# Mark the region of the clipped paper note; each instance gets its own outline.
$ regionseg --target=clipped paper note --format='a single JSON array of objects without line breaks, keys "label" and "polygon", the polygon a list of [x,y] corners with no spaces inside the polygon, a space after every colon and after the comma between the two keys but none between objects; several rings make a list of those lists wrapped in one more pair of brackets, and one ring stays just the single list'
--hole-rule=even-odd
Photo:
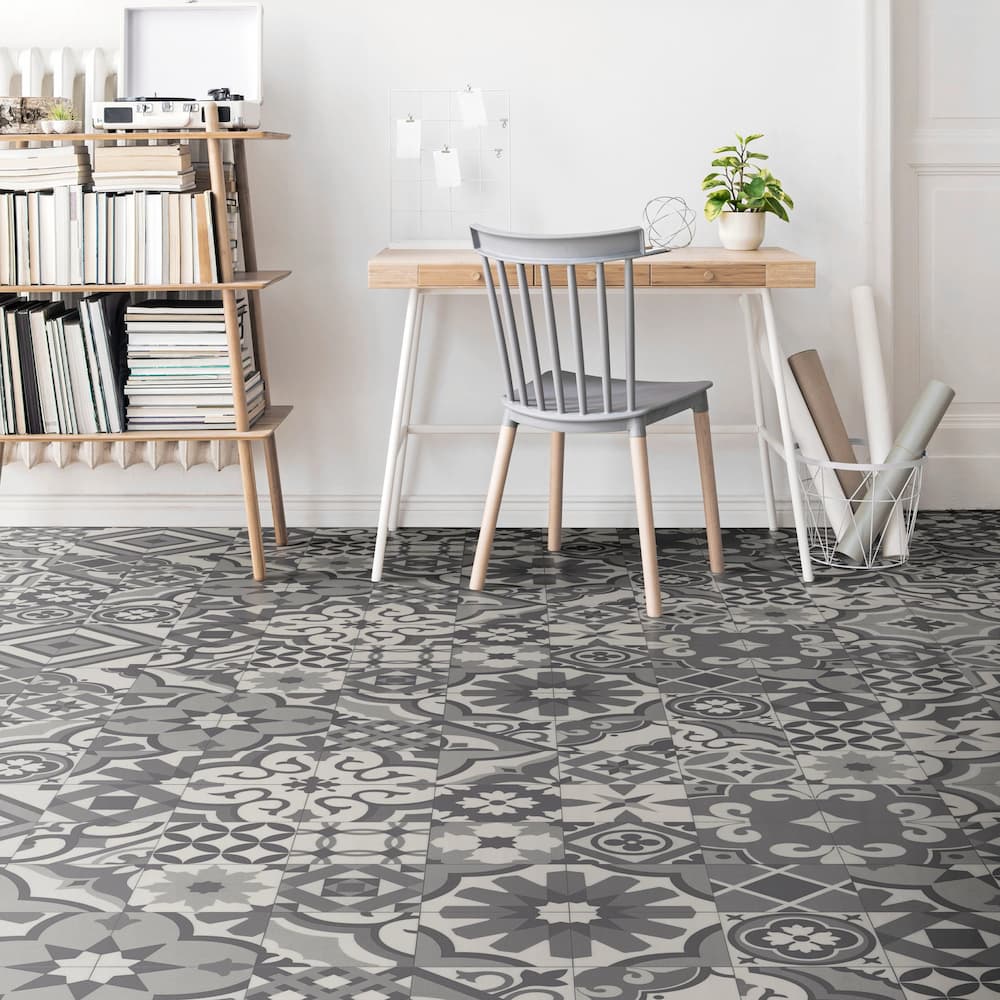
[{"label": "clipped paper note", "polygon": [[419,120],[410,118],[397,120],[396,151],[396,157],[400,159],[419,159],[421,150],[421,124]]},{"label": "clipped paper note", "polygon": [[476,128],[487,127],[487,117],[485,105],[481,88],[476,88],[458,92],[458,99],[459,111],[463,126],[467,128]]},{"label": "clipped paper note", "polygon": [[458,153],[455,149],[446,148],[441,150],[436,150],[433,155],[434,161],[436,182],[438,187],[447,188],[455,188],[461,186],[461,176]]}]

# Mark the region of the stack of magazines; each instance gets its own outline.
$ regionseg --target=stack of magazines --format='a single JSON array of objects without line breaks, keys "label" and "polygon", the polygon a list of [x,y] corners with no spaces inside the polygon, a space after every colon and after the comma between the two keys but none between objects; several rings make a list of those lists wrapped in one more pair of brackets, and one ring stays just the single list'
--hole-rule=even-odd
[{"label": "stack of magazines", "polygon": [[13,295],[0,296],[0,424],[6,434],[92,434],[102,432],[121,432],[125,429],[122,387],[124,367],[122,317],[127,295],[111,293],[91,295],[81,300],[78,310],[59,302],[33,302]]},{"label": "stack of magazines", "polygon": [[195,185],[195,175],[189,146],[176,144],[149,146],[98,146],[94,151],[93,190],[98,191],[144,190],[166,192],[180,192],[193,189]]},{"label": "stack of magazines", "polygon": [[[128,376],[125,386],[129,430],[167,430],[207,428],[234,429],[236,417],[224,314],[221,300],[200,298],[177,300],[147,300],[128,307],[125,314]],[[249,329],[247,301],[243,298],[238,305],[242,366],[248,413],[251,425],[264,413],[264,384],[255,366]]]}]

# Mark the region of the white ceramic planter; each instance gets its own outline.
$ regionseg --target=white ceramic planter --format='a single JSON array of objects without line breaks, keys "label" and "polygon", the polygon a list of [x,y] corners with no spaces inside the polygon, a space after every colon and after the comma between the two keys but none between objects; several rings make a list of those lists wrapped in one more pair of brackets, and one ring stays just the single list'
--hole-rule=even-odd
[{"label": "white ceramic planter", "polygon": [[71,134],[80,131],[82,123],[78,120],[50,120],[51,132],[58,134]]},{"label": "white ceramic planter", "polygon": [[722,212],[718,218],[720,239],[724,248],[732,250],[747,251],[756,250],[764,241],[766,213],[760,212]]}]

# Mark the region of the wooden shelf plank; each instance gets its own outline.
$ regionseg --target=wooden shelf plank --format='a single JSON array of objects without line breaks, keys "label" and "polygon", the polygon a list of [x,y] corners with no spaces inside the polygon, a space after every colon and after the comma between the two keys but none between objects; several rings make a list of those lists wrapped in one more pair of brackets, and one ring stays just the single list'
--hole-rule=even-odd
[{"label": "wooden shelf plank", "polygon": [[270,437],[292,412],[293,406],[270,406],[248,432],[207,428],[152,431],[127,431],[123,433],[71,434],[0,434],[0,443],[41,442],[130,441],[134,442],[155,441],[171,441],[258,440]]},{"label": "wooden shelf plank", "polygon": [[0,133],[0,143],[15,142],[36,142],[47,143],[131,140],[201,140],[210,139],[233,140],[289,140],[290,133],[261,130],[223,130],[217,131],[191,130],[132,131],[128,130],[62,134],[30,133]]},{"label": "wooden shelf plank", "polygon": [[258,291],[286,278],[292,273],[288,270],[267,270],[252,272],[237,272],[232,282],[198,283],[133,284],[131,285],[121,284],[15,285],[0,285],[0,293],[8,292],[29,293],[74,293],[87,294],[95,292],[117,291],[121,292],[140,291],[160,292],[167,291],[196,291],[251,290]]}]

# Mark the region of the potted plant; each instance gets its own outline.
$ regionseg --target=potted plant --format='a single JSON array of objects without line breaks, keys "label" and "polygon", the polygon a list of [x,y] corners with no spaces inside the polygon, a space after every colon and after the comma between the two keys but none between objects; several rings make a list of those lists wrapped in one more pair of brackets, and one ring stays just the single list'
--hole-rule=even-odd
[{"label": "potted plant", "polygon": [[80,128],[81,122],[75,119],[72,103],[57,103],[51,108],[48,118],[41,122],[42,130],[47,133],[66,134],[77,132]]},{"label": "potted plant", "polygon": [[793,200],[784,192],[781,182],[760,164],[769,158],[766,154],[750,150],[750,145],[762,138],[764,134],[754,134],[744,137],[736,134],[737,144],[718,147],[711,165],[720,169],[707,174],[702,183],[702,189],[708,192],[704,215],[710,222],[718,217],[720,239],[725,248],[733,250],[756,250],[764,240],[766,214],[771,213],[788,222],[788,210],[794,207]]}]

